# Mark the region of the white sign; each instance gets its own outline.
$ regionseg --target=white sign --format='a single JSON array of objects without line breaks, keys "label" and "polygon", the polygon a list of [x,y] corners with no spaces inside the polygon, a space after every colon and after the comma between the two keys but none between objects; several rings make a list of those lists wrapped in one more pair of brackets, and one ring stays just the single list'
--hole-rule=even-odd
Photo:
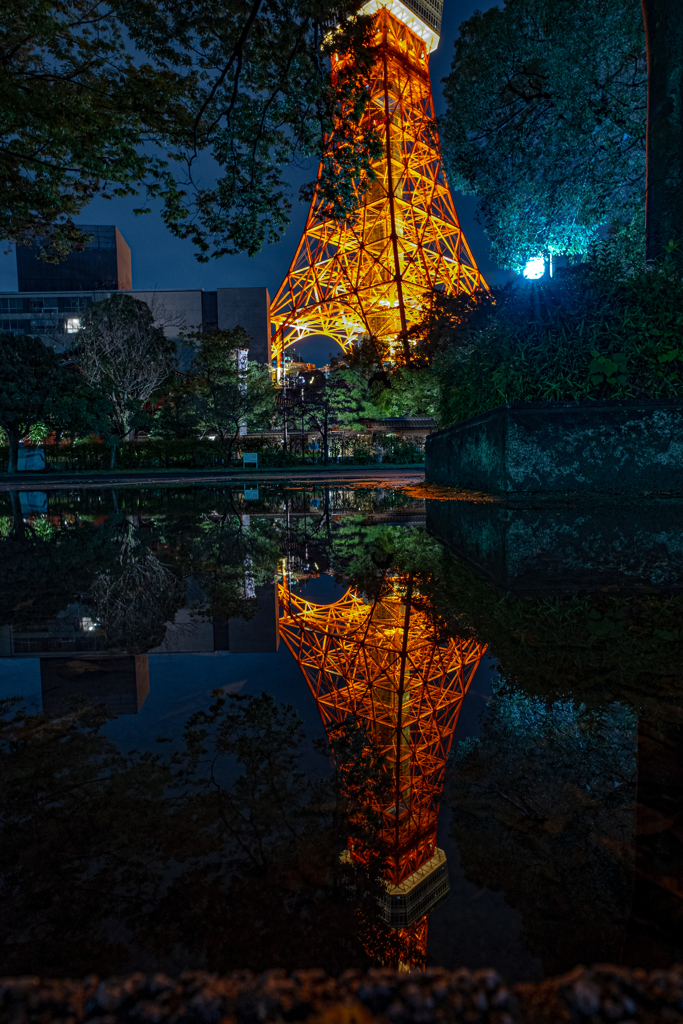
[{"label": "white sign", "polygon": [[246,468],[247,465],[253,465],[258,468],[258,453],[243,453],[243,468]]}]

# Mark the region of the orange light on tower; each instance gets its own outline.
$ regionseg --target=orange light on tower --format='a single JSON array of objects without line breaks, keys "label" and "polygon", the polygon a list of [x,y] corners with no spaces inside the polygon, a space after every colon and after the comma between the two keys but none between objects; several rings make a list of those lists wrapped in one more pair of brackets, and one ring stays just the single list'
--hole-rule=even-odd
[{"label": "orange light on tower", "polygon": [[[446,764],[462,702],[486,647],[474,639],[438,637],[431,617],[415,604],[413,577],[389,582],[379,601],[367,604],[352,588],[334,605],[316,605],[291,593],[285,585],[278,589],[284,615],[280,620],[280,633],[303,672],[329,732],[351,718],[364,726],[380,747],[391,775],[391,796],[387,805],[373,808],[381,818],[381,840],[385,863],[386,894],[382,909],[385,921],[393,928],[409,931],[424,955],[426,951],[426,916],[449,891],[445,853],[436,846],[437,820]],[[362,859],[362,851],[351,849],[351,855]]]},{"label": "orange light on tower", "polygon": [[284,349],[310,335],[325,335],[338,341],[346,352],[363,336],[377,337],[389,358],[399,350],[409,351],[408,331],[424,314],[427,295],[440,288],[450,295],[486,286],[462,232],[443,170],[428,69],[429,54],[438,44],[443,0],[369,0],[362,12],[374,14],[376,57],[368,82],[369,100],[362,118],[380,132],[384,149],[383,157],[372,164],[377,178],[358,199],[357,213],[344,223],[330,217],[323,197],[316,191],[311,203],[306,227],[288,273],[271,306],[271,321],[275,325],[274,350],[280,366]]}]

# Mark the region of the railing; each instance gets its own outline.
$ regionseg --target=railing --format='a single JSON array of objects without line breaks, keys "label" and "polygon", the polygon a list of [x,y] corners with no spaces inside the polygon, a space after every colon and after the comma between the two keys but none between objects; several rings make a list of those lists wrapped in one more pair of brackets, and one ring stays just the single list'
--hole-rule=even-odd
[{"label": "railing", "polygon": [[[118,470],[242,469],[242,452],[258,452],[259,468],[271,468],[320,465],[324,463],[322,444],[318,439],[316,448],[304,437],[294,434],[286,450],[278,439],[251,435],[240,439],[230,455],[217,439],[187,439],[171,441],[151,440],[127,441],[117,447],[115,465]],[[424,448],[419,444],[399,438],[382,438],[381,442],[373,439],[371,435],[356,435],[349,437],[336,437],[329,442],[328,464],[367,465],[382,463],[401,465],[424,463]],[[104,443],[90,441],[71,444],[51,444],[40,446],[45,452],[47,472],[85,472],[106,471],[110,468],[111,450]],[[0,447],[0,472],[6,472],[8,467],[8,447]]]}]

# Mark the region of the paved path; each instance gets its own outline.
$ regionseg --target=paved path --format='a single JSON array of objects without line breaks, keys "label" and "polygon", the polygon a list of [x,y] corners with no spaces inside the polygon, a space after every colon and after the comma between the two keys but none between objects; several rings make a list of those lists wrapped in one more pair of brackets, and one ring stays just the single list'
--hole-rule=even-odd
[{"label": "paved path", "polygon": [[323,467],[309,467],[305,469],[287,469],[236,471],[188,471],[73,473],[40,473],[22,472],[12,476],[0,474],[0,491],[47,491],[67,489],[96,488],[145,487],[152,485],[192,485],[216,483],[241,484],[247,482],[265,484],[282,481],[308,483],[334,482],[385,483],[394,486],[418,483],[424,480],[424,466],[407,467],[375,465],[371,466]]}]

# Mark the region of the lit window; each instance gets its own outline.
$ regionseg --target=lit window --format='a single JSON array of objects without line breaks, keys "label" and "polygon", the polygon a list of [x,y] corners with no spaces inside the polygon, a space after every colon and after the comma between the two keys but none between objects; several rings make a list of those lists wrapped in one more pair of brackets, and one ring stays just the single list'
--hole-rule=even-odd
[{"label": "lit window", "polygon": [[545,272],[545,259],[541,256],[529,259],[523,271],[523,276],[529,280],[536,280],[542,278]]},{"label": "lit window", "polygon": [[80,318],[67,318],[65,326],[66,333],[72,334],[73,333],[77,333],[80,328]]}]

